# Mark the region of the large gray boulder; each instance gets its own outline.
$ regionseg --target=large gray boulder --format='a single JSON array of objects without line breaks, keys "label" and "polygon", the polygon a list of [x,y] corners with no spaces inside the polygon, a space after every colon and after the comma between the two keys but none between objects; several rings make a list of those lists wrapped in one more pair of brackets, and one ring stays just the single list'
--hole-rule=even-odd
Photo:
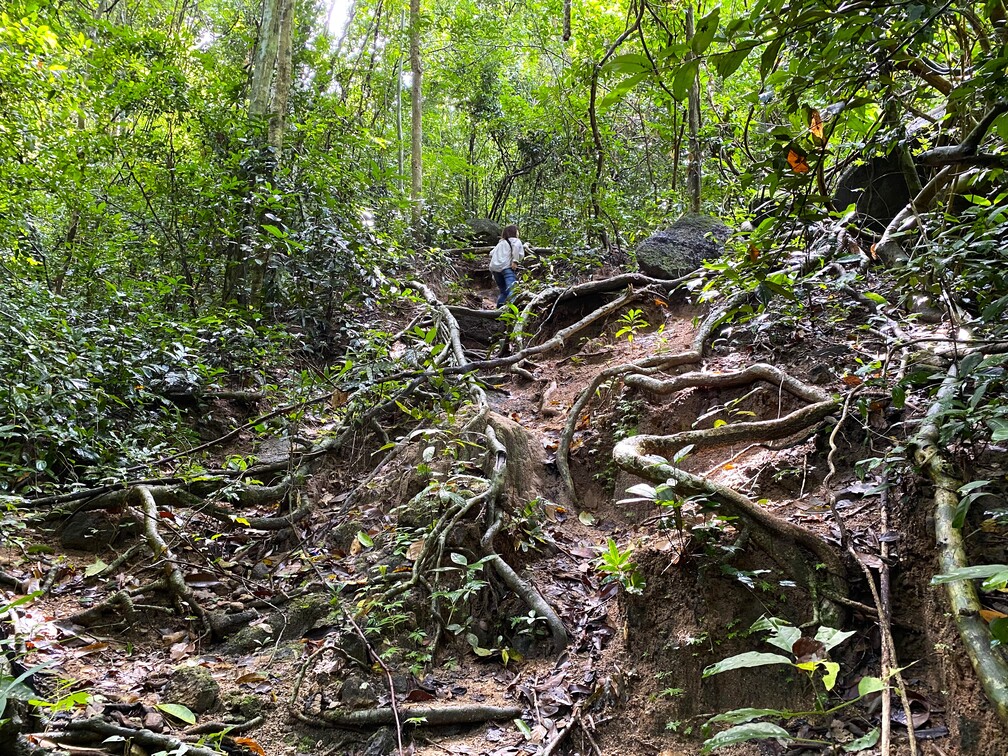
[{"label": "large gray boulder", "polygon": [[886,156],[873,156],[847,169],[840,177],[833,204],[840,212],[851,205],[855,205],[859,224],[864,228],[880,233],[910,201],[911,193],[898,156],[894,153]]},{"label": "large gray boulder", "polygon": [[484,218],[474,218],[467,221],[469,236],[475,246],[493,246],[499,241],[502,230],[501,226],[492,220]]},{"label": "large gray boulder", "polygon": [[716,218],[697,214],[686,214],[665,230],[656,232],[639,244],[635,251],[639,268],[642,273],[656,278],[673,279],[697,269],[705,261],[717,259],[723,254],[725,244],[730,234],[730,229]]}]

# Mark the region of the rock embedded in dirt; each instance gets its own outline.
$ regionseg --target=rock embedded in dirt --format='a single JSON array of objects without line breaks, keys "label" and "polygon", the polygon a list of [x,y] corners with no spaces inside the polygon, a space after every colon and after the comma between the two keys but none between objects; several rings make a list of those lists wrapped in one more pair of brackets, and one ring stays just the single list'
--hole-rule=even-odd
[{"label": "rock embedded in dirt", "polygon": [[198,666],[183,666],[175,669],[172,674],[167,693],[167,699],[172,703],[184,705],[196,714],[201,714],[211,710],[217,705],[221,688],[208,669]]},{"label": "rock embedded in dirt", "polygon": [[65,548],[95,553],[100,552],[107,548],[117,536],[119,528],[118,523],[109,513],[102,510],[77,512],[67,521],[60,535],[61,545]]},{"label": "rock embedded in dirt", "polygon": [[357,675],[350,674],[340,687],[339,698],[344,707],[355,709],[372,707],[378,703],[378,692],[374,684]]},{"label": "rock embedded in dirt", "polygon": [[673,279],[697,269],[705,261],[717,259],[723,254],[725,244],[730,234],[730,229],[716,218],[698,214],[686,214],[667,229],[656,232],[639,244],[635,252],[640,271],[649,276],[665,279]]}]

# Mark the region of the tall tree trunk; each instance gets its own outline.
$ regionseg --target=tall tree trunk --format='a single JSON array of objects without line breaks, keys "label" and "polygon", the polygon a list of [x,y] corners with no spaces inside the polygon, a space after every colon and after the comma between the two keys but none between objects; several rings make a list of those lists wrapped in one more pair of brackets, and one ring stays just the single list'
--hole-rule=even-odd
[{"label": "tall tree trunk", "polygon": [[[397,145],[398,188],[401,195],[404,188],[404,176],[405,164],[403,134],[402,81],[403,67],[403,57],[401,53],[397,59],[395,88],[396,94],[396,123]],[[405,11],[402,13],[400,27],[400,36],[405,29]]]},{"label": "tall tree trunk", "polygon": [[281,4],[279,25],[277,62],[269,125],[268,143],[274,149],[275,159],[279,164],[282,150],[286,115],[292,81],[292,31],[294,12],[294,0],[278,0]]},{"label": "tall tree trunk", "polygon": [[280,17],[284,0],[263,0],[263,10],[253,63],[248,112],[251,119],[265,119],[270,101],[271,86],[278,52],[280,32]]},{"label": "tall tree trunk", "polygon": [[265,274],[269,261],[271,247],[261,243],[261,210],[257,208],[252,196],[263,178],[269,178],[276,169],[282,148],[286,112],[292,80],[292,31],[295,0],[263,0],[262,17],[254,56],[249,96],[248,115],[258,139],[256,143],[260,153],[254,162],[256,168],[248,180],[249,199],[239,232],[239,240],[226,263],[224,301],[235,299],[241,305],[260,306],[263,300]]},{"label": "tall tree trunk", "polygon": [[[699,68],[697,68],[689,88],[688,99],[689,157],[687,172],[687,186],[690,202],[690,212],[699,214],[701,203],[701,165],[702,157],[700,153],[699,133],[700,127],[700,97]],[[691,3],[686,9],[686,37],[687,45],[691,45],[695,32],[694,8]],[[692,60],[694,57],[691,52],[688,59]]]},{"label": "tall tree trunk", "polygon": [[412,78],[411,91],[411,180],[412,226],[415,239],[419,244],[423,237],[422,221],[423,217],[422,142],[422,69],[420,51],[420,0],[410,0],[409,36],[410,46],[410,62]]}]

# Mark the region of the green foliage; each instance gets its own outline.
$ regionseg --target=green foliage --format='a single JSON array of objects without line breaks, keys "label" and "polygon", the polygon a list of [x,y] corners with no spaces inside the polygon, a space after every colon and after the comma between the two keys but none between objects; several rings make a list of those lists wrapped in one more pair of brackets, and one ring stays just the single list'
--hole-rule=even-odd
[{"label": "green foliage", "polygon": [[643,316],[642,310],[631,308],[619,316],[618,321],[620,328],[616,331],[615,336],[617,339],[623,337],[627,339],[628,343],[632,343],[634,338],[638,332],[646,328],[650,325]]},{"label": "green foliage", "polygon": [[[237,313],[223,312],[181,323],[110,287],[110,300],[103,311],[95,308],[85,312],[38,284],[19,285],[0,281],[0,317],[9,325],[8,338],[0,343],[0,458],[0,491],[36,491],[49,481],[108,475],[171,448],[189,433],[172,397],[172,380],[198,391],[227,377],[238,384],[262,385],[267,380],[263,369],[284,343],[283,332],[248,322]],[[157,297],[157,292],[137,287],[130,294]]]},{"label": "green foliage", "polygon": [[[702,753],[709,753],[717,749],[738,743],[773,738],[790,743],[820,744],[819,741],[796,738],[785,729],[772,723],[755,721],[767,717],[785,720],[800,717],[831,715],[863,698],[884,688],[884,682],[874,677],[863,677],[859,683],[857,697],[827,709],[825,695],[835,687],[840,666],[828,658],[829,651],[854,635],[854,631],[843,631],[824,626],[819,628],[814,638],[805,638],[800,630],[779,619],[771,617],[760,619],[750,627],[749,633],[770,631],[766,641],[787,654],[748,651],[722,660],[706,668],[703,673],[704,678],[735,670],[777,665],[788,665],[804,672],[809,682],[814,684],[818,678],[824,691],[816,693],[816,710],[812,712],[794,712],[786,710],[749,708],[736,709],[710,718],[703,728],[708,735]],[[845,752],[855,752],[872,747],[878,739],[878,729],[867,736],[845,746]],[[710,736],[711,725],[726,723],[733,726]]]},{"label": "green foliage", "polygon": [[607,542],[606,550],[601,553],[596,562],[598,569],[607,575],[607,580],[617,580],[628,593],[641,594],[645,586],[644,577],[638,572],[637,565],[631,558],[633,551],[632,546],[622,551],[614,540],[610,538]]}]

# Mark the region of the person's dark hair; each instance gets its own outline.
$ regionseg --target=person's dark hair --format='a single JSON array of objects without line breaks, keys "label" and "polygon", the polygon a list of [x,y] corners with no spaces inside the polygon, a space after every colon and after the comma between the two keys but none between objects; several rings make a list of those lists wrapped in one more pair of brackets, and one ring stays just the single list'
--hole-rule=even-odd
[{"label": "person's dark hair", "polygon": [[501,235],[501,239],[510,239],[519,237],[518,228],[516,225],[512,224],[503,228]]}]

